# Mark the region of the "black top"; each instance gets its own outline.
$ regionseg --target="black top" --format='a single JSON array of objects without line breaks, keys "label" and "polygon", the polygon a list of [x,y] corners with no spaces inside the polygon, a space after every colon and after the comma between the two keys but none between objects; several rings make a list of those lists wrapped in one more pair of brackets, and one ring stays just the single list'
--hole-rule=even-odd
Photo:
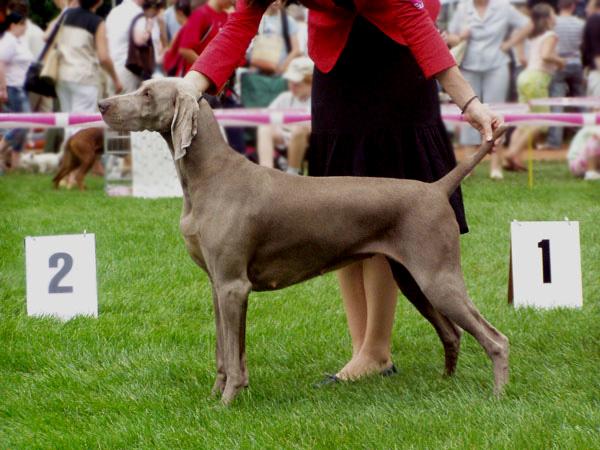
[{"label": "black top", "polygon": [[84,29],[93,35],[95,35],[98,27],[102,21],[102,18],[91,12],[80,7],[67,10],[63,25],[71,26]]},{"label": "black top", "polygon": [[595,13],[589,17],[586,22],[583,33],[582,48],[582,62],[584,67],[588,67],[594,69],[598,69],[595,65],[594,58],[600,56],[600,13]]}]

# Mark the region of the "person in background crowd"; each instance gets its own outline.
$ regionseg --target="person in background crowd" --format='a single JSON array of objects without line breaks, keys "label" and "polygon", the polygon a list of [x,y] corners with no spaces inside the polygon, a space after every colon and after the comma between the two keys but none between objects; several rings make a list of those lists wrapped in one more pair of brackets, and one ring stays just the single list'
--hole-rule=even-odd
[{"label": "person in background crowd", "polygon": [[[534,28],[530,36],[530,42],[528,60],[526,69],[519,76],[517,82],[520,103],[524,103],[537,98],[547,98],[549,94],[549,86],[554,73],[565,66],[565,60],[557,55],[557,49],[558,38],[554,30],[556,20],[554,12],[551,6],[545,3],[538,3],[533,7],[531,15]],[[527,148],[529,141],[534,139],[543,129],[539,127],[525,126],[518,126],[513,134],[509,148],[504,157],[505,161],[505,169],[513,171],[522,171],[526,170],[520,159],[523,151]],[[532,112],[548,112],[550,108],[543,106],[532,107]]]},{"label": "person in background crowd", "polygon": [[[136,90],[142,82],[141,78],[134,74],[125,67],[129,48],[129,39],[131,26],[134,18],[145,11],[141,6],[149,6],[150,0],[123,0],[122,3],[111,10],[106,19],[106,32],[108,39],[109,50],[119,79],[122,84],[124,93],[132,92]],[[158,23],[154,22],[151,29],[152,39],[155,48],[160,48],[160,31]],[[138,21],[142,30],[145,25],[145,21]]]},{"label": "person in background crowd", "polygon": [[[249,47],[247,55],[247,59],[251,68],[253,67],[263,73],[270,74],[281,75],[286,69],[291,60],[301,55],[300,47],[298,39],[298,26],[296,21],[286,13],[283,0],[275,0],[266,10],[259,25],[257,35]],[[254,57],[254,50],[261,46],[262,51],[277,51],[279,56],[273,65],[270,60],[266,66],[263,60]]]},{"label": "person in background crowd", "polygon": [[[288,163],[287,172],[293,174],[300,174],[302,164],[308,146],[310,133],[310,124],[299,124],[290,126],[274,125],[267,125],[258,127],[257,134],[257,148],[259,164],[268,167],[273,167],[275,148],[287,149],[288,157]],[[309,57],[303,56],[292,60],[283,76],[288,82],[289,90],[282,93],[269,105],[269,109],[283,110],[296,109],[310,111],[310,101],[314,64]]]},{"label": "person in background crowd", "polygon": [[[2,106],[3,112],[11,112],[20,113],[31,111],[27,95],[23,87],[26,73],[33,59],[33,55],[22,38],[26,28],[26,17],[16,12],[11,12],[0,26],[0,32],[3,36],[0,40],[0,102]],[[9,158],[11,171],[17,167],[27,136],[28,129],[12,129],[4,135],[0,143],[0,173],[7,169],[6,163]]]},{"label": "person in background crowd", "polygon": [[588,10],[590,14],[586,21],[583,32],[582,53],[582,63],[587,73],[587,96],[600,97],[600,0],[591,0]]},{"label": "person in background crowd", "polygon": [[44,38],[44,31],[36,24],[29,19],[29,0],[10,0],[7,5],[7,12],[9,13],[14,11],[26,17],[26,28],[23,39],[33,55],[34,59],[38,57],[43,49],[45,43]]},{"label": "person in background crowd", "polygon": [[172,43],[175,37],[187,20],[193,9],[191,0],[176,0],[164,11],[163,18],[165,23],[168,43]]},{"label": "person in background crowd", "polygon": [[232,7],[234,3],[233,0],[208,0],[205,4],[195,9],[190,16],[186,24],[182,29],[180,33],[179,52],[184,60],[184,67],[183,72],[186,73],[197,58],[208,44],[217,34],[228,19],[228,9]]},{"label": "person in background crowd", "polygon": [[[479,130],[487,141],[492,139],[492,130],[501,125],[501,119],[480,102],[462,75],[434,23],[440,8],[438,0],[419,2],[384,0],[378,2],[339,0],[335,2],[301,2],[309,6],[309,55],[315,63],[311,101],[312,126],[309,156],[309,174],[316,176],[350,175],[406,178],[433,181],[445,175],[455,164],[454,153],[441,117],[436,79],[465,114],[465,119]],[[386,257],[378,255],[349,265],[339,270],[338,275],[352,341],[352,359],[328,381],[351,380],[372,374],[388,375],[395,371],[391,358],[391,336],[398,290]],[[230,77],[257,31],[271,0],[237,0],[236,11],[194,64],[185,79],[196,94],[218,92]],[[425,299],[409,273],[397,265],[396,280],[418,306]],[[457,217],[457,225],[463,233],[468,231],[459,189],[450,199]]]},{"label": "person in background crowd", "polygon": [[93,12],[101,5],[101,0],[79,0],[80,7],[68,9],[65,14],[61,29],[57,35],[57,42],[61,57],[60,59],[56,89],[62,112],[96,112],[100,80],[98,62],[107,71],[113,82],[117,93],[123,89],[109,53],[105,25],[102,19]]},{"label": "person in background crowd", "polygon": [[[555,31],[558,38],[557,52],[560,57],[564,59],[566,63],[564,68],[556,71],[550,85],[550,97],[578,97],[584,95],[584,82],[580,48],[582,42],[584,21],[574,15],[576,0],[559,0],[559,14],[556,19]],[[551,127],[548,134],[547,143],[549,147],[560,148],[563,140],[563,127]],[[552,107],[552,112],[561,112],[564,108],[558,107]]]},{"label": "person in background crowd", "polygon": [[308,49],[307,45],[308,41],[308,25],[306,20],[307,12],[306,8],[297,4],[291,4],[286,8],[289,16],[293,18],[296,21],[298,29],[297,33],[300,53],[306,56],[308,53]]},{"label": "person in background crowd", "polygon": [[[181,39],[184,33],[183,34],[180,29],[175,35],[165,53],[163,59],[163,67],[164,71],[167,76],[183,76],[185,73],[185,60],[180,52]],[[183,27],[185,26],[192,11],[190,0],[176,0],[173,6],[178,23]]]},{"label": "person in background crowd", "polygon": [[[484,103],[502,103],[507,101],[510,77],[509,70],[509,57],[507,53],[516,44],[525,38],[530,29],[529,19],[517,10],[508,0],[469,0],[459,4],[449,24],[447,40],[452,48],[462,42],[466,42],[466,50],[460,66],[463,75]],[[480,135],[472,127],[462,128],[460,135],[460,143],[464,146],[477,146],[480,142]],[[501,166],[496,156],[492,160],[490,176],[495,179],[502,178]],[[519,30],[506,40],[511,30]]]}]

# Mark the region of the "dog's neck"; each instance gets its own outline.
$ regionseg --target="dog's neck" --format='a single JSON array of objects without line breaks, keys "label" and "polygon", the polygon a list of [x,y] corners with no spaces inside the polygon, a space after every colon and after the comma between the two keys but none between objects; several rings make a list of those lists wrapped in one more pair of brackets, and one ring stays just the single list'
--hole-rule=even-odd
[{"label": "dog's neck", "polygon": [[[193,138],[190,146],[183,157],[175,161],[175,166],[177,170],[184,193],[194,187],[190,185],[190,180],[193,179],[199,182],[205,181],[218,173],[226,160],[234,153],[229,147],[224,139],[217,121],[215,118],[212,110],[206,101],[201,99],[199,106],[200,108],[197,126],[197,133]],[[173,156],[174,153],[173,140],[170,132],[161,134],[167,142]],[[194,173],[194,176],[190,177],[189,173]]]}]

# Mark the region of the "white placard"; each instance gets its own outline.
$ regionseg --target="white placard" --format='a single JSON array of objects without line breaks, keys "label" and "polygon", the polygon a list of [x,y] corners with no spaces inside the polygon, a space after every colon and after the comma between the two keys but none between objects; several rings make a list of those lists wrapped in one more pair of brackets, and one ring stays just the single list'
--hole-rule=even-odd
[{"label": "white placard", "polygon": [[81,235],[69,235],[34,237],[25,237],[27,300],[27,311],[29,316],[51,316],[66,320],[78,315],[84,315],[97,317],[98,313],[95,244],[95,234],[83,234]]},{"label": "white placard", "polygon": [[133,197],[151,198],[172,197],[183,197],[182,189],[168,145],[159,133],[147,131],[131,133],[132,161]]},{"label": "white placard", "polygon": [[513,290],[513,301],[515,306],[530,306],[542,308],[565,307],[582,307],[582,287],[579,228],[579,223],[570,221],[552,222],[519,222],[513,221],[511,225],[511,255]]}]

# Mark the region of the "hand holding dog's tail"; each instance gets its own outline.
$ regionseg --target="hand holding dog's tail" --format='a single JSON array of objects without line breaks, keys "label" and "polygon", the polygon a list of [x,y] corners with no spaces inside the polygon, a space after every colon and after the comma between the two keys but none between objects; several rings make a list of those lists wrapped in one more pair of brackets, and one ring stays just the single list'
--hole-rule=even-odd
[{"label": "hand holding dog's tail", "polygon": [[496,140],[504,134],[507,128],[505,125],[499,127],[494,131],[492,140],[490,141],[483,142],[475,154],[461,162],[450,172],[445,176],[434,183],[447,193],[449,197],[457,189],[461,182],[477,165],[492,149]]}]

